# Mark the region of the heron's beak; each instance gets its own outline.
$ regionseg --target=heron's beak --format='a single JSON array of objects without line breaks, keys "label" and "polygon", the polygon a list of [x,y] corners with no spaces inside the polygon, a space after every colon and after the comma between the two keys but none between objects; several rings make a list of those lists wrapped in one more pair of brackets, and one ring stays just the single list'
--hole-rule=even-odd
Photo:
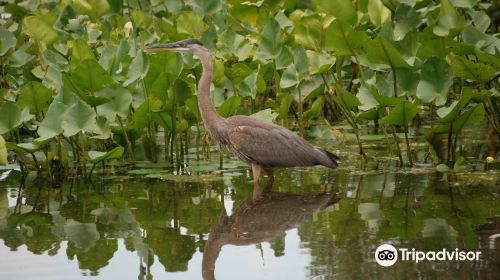
[{"label": "heron's beak", "polygon": [[169,44],[161,44],[147,47],[146,50],[147,52],[154,53],[166,51],[169,51],[186,52],[190,49],[183,44],[179,43],[171,43]]}]

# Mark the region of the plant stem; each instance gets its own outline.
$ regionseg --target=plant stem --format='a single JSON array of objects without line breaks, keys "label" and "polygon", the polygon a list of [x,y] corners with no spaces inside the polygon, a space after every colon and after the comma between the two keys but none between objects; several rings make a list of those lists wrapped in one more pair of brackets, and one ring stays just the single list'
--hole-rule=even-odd
[{"label": "plant stem", "polygon": [[302,95],[300,87],[300,82],[299,85],[297,87],[299,97],[298,104],[298,116],[299,114],[298,122],[299,130],[303,137],[305,135],[304,130],[303,124],[302,122],[303,112]]},{"label": "plant stem", "polygon": [[128,134],[124,127],[123,123],[120,116],[117,115],[116,117],[121,128],[122,132],[123,132],[127,147],[127,153],[129,154],[130,158],[133,158],[133,152],[131,143],[129,139]]},{"label": "plant stem", "polygon": [[405,124],[404,126],[405,142],[406,140],[407,156],[411,167],[412,165],[413,167],[413,162],[411,152],[408,136],[408,124]]}]

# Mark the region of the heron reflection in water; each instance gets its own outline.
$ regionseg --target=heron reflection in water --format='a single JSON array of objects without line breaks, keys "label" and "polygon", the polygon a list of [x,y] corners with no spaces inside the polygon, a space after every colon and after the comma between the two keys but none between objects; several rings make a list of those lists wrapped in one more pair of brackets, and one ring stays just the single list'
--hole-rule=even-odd
[{"label": "heron reflection in water", "polygon": [[[257,200],[254,194],[261,191],[256,191],[240,204],[238,208],[234,210],[232,216],[227,216],[224,206],[216,224],[212,227],[206,244],[204,250],[202,264],[202,275],[205,280],[215,279],[215,264],[223,246],[228,245],[245,246],[269,241],[277,237],[284,235],[285,231],[298,227],[316,212],[322,210],[335,203],[340,199],[337,190],[320,193],[310,194],[299,194],[272,192],[269,183]],[[259,188],[255,184],[253,188]]]}]

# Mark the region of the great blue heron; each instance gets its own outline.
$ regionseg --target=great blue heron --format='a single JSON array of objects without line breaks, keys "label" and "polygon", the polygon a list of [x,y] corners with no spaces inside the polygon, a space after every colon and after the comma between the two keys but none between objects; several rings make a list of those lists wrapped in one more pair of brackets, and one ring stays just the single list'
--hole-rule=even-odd
[{"label": "great blue heron", "polygon": [[205,127],[211,137],[221,148],[228,147],[243,161],[251,164],[254,184],[258,184],[261,171],[264,170],[268,173],[270,182],[274,181],[273,169],[287,167],[322,165],[331,168],[337,168],[338,156],[326,150],[313,146],[301,137],[289,130],[273,123],[241,115],[223,118],[216,111],[210,96],[210,89],[213,71],[212,60],[209,51],[198,39],[188,39],[174,43],[156,45],[147,48],[147,52],[174,51],[194,54],[201,60],[203,71],[198,86],[198,101],[201,114]]}]

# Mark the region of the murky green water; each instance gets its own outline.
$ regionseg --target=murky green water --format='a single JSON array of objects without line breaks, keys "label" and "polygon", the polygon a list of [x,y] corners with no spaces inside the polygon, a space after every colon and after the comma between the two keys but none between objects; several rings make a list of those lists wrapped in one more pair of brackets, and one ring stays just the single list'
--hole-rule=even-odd
[{"label": "murky green water", "polygon": [[[296,168],[277,171],[272,191],[256,202],[252,199],[253,189],[250,170],[231,157],[224,159],[224,169],[218,172],[218,156],[215,152],[211,161],[196,161],[193,153],[181,177],[172,175],[172,171],[148,164],[137,164],[124,170],[115,167],[114,175],[103,179],[96,176],[92,183],[69,178],[60,189],[50,188],[48,183],[31,174],[22,182],[20,176],[13,172],[0,183],[0,279],[156,279],[201,279],[202,275],[209,279],[214,276],[218,279],[360,279],[366,278],[431,279],[494,279],[500,276],[500,235],[499,171],[485,171],[477,153],[477,145],[486,145],[477,141],[469,147],[470,161],[477,161],[470,170],[454,174],[436,173],[432,167],[419,166],[411,169],[397,169],[393,158],[375,142],[367,145],[368,152],[377,159],[362,167],[356,159],[356,146],[344,146],[340,152],[343,160],[340,170],[329,170],[325,168]],[[428,251],[449,249],[481,251],[481,258],[477,261],[425,261],[417,263],[402,260],[387,268],[379,266],[374,259],[375,250],[381,243],[390,243],[397,247]]]}]

